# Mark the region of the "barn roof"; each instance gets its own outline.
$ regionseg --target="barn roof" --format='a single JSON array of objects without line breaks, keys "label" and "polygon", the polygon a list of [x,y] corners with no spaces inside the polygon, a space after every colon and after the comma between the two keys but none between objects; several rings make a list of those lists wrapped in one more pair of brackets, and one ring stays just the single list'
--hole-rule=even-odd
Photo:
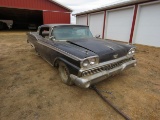
[{"label": "barn roof", "polygon": [[72,9],[71,9],[60,3],[55,0],[0,0],[0,7],[13,8],[23,9],[36,10],[53,11],[68,12],[72,12]]},{"label": "barn roof", "polygon": [[53,3],[54,3],[70,11],[70,12],[74,11],[72,9],[66,6],[61,3],[56,1],[57,0],[48,0],[51,1]]}]

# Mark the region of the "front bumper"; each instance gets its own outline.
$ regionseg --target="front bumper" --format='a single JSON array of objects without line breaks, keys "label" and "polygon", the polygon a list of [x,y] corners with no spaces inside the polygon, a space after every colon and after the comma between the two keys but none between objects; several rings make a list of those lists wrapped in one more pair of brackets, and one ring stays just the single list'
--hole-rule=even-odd
[{"label": "front bumper", "polygon": [[124,63],[121,65],[110,70],[103,71],[89,76],[81,77],[76,76],[72,74],[71,73],[70,77],[74,83],[78,86],[84,88],[86,88],[91,87],[89,86],[95,83],[97,83],[105,79],[118,73],[128,68],[136,66],[136,60],[132,60],[130,61],[129,61],[125,63]]}]

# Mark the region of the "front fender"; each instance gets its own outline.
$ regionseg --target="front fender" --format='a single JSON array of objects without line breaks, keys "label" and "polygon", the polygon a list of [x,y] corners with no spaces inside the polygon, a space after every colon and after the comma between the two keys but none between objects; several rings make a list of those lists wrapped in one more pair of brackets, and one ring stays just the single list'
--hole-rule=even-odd
[{"label": "front fender", "polygon": [[64,59],[65,58],[57,57],[54,61],[53,65],[55,66],[53,67],[58,67],[59,62],[64,62],[62,63],[66,64],[67,68],[68,67],[70,74],[78,75],[79,71],[80,68],[76,66],[70,62]]}]

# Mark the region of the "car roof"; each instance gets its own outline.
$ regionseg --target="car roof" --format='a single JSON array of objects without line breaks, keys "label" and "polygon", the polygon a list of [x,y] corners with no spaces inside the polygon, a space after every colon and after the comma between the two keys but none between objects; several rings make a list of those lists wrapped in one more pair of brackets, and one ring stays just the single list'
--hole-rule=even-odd
[{"label": "car roof", "polygon": [[62,26],[82,26],[87,27],[85,26],[89,27],[86,25],[82,25],[70,24],[46,24],[39,26],[42,27],[49,27]]}]

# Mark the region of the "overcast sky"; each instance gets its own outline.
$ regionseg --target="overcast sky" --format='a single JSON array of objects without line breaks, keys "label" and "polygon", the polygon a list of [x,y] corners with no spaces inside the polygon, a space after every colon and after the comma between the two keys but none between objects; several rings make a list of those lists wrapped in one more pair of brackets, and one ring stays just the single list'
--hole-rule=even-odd
[{"label": "overcast sky", "polygon": [[[81,12],[97,8],[112,4],[118,3],[120,2],[129,1],[127,0],[55,0],[62,4],[72,9],[73,10],[72,14]],[[76,22],[76,18],[73,16],[71,16],[71,23],[75,24]]]}]

